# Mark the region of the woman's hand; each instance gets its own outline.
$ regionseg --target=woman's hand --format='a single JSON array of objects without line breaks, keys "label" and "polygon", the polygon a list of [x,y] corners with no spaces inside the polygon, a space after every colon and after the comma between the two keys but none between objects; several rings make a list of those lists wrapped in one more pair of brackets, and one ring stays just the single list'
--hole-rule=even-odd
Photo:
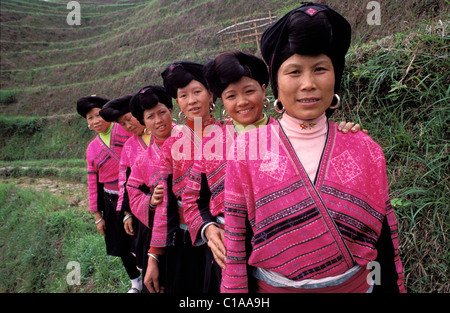
[{"label": "woman's hand", "polygon": [[132,221],[133,217],[132,217],[131,213],[127,212],[125,212],[125,216],[131,215],[128,219],[127,217],[125,221],[124,219],[124,227],[125,231],[128,235],[133,236],[134,234],[133,226],[132,225]]},{"label": "woman's hand", "polygon": [[94,213],[95,223],[96,227],[99,232],[102,236],[105,236],[105,232],[106,226],[105,221],[103,218],[102,214],[100,212],[96,212]]},{"label": "woman's hand", "polygon": [[[351,122],[347,122],[343,121],[339,124],[338,129],[338,130],[345,134],[349,132],[348,131],[355,133],[361,130],[361,128],[360,124],[355,124]],[[368,130],[364,130],[366,129],[362,130],[363,133],[368,134]]]},{"label": "woman's hand", "polygon": [[150,203],[154,206],[159,205],[161,202],[162,204],[163,198],[164,190],[162,185],[157,185],[154,190],[152,195]]},{"label": "woman's hand", "polygon": [[224,230],[220,228],[213,224],[209,224],[205,230],[205,236],[208,241],[208,246],[211,250],[213,254],[215,260],[218,265],[223,269],[225,269],[226,255],[226,250],[224,244]]},{"label": "woman's hand", "polygon": [[149,256],[146,274],[144,278],[144,284],[147,288],[150,293],[163,293],[164,291],[164,287],[159,285],[159,272],[158,261],[154,258],[150,256]]}]

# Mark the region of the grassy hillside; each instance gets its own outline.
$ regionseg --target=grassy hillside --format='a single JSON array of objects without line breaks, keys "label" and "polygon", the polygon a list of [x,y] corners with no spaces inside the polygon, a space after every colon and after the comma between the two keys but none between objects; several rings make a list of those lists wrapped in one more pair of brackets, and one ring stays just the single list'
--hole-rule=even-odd
[{"label": "grassy hillside", "polygon": [[[160,1],[81,1],[82,26],[66,25],[67,1],[2,0],[0,4],[1,13],[0,126],[0,179],[19,184],[17,177],[64,179],[85,185],[84,155],[87,144],[93,137],[82,118],[75,113],[75,102],[81,96],[93,93],[111,98],[139,90],[144,84],[161,84],[160,73],[169,62],[182,59],[201,62],[221,51],[215,32],[234,23],[270,14],[280,16],[298,5],[298,1],[244,1],[240,0]],[[335,120],[345,119],[361,123],[382,147],[386,156],[392,202],[398,216],[400,229],[400,251],[405,269],[405,281],[409,292],[450,292],[448,275],[450,262],[449,161],[450,74],[449,70],[450,20],[448,0],[381,1],[382,18],[380,26],[371,26],[366,23],[368,1],[317,1],[326,3],[347,17],[353,27],[353,42],[348,55],[342,85],[343,108],[334,116]],[[5,225],[1,227],[0,258],[4,275],[0,279],[0,289],[11,291],[90,291],[101,282],[106,270],[94,266],[95,260],[101,257],[95,249],[87,251],[86,258],[78,253],[95,237],[85,202],[69,199],[69,210],[64,196],[45,194],[43,199],[27,188],[36,186],[30,184],[25,188],[0,185],[0,216]],[[85,262],[84,289],[69,290],[58,275],[68,260],[81,259]],[[38,239],[50,243],[43,246],[50,255],[43,257],[42,262],[54,262],[54,267],[45,269],[54,274],[54,281],[43,274],[38,263],[32,263],[26,252],[16,256],[8,252],[12,247],[32,243],[30,251],[40,245]],[[12,228],[24,233],[30,227],[36,239],[9,234]],[[56,220],[82,232],[74,234],[62,229],[55,229]],[[38,209],[33,216],[36,223],[25,223],[28,217],[25,209],[31,206]],[[89,237],[78,246],[70,240],[81,234]],[[256,44],[237,47],[258,54]],[[39,281],[39,289],[28,289],[29,281]],[[105,285],[100,287],[102,291],[117,291]],[[23,282],[10,278],[27,275]],[[8,214],[14,208],[19,208],[20,213]],[[52,245],[62,248],[52,252]],[[50,197],[48,210],[44,202]],[[48,229],[54,230],[53,235],[48,235]],[[22,266],[9,267],[14,262]],[[115,264],[108,264],[113,271]]]},{"label": "grassy hillside", "polygon": [[[0,113],[7,115],[32,115],[43,116],[73,112],[75,100],[86,94],[98,94],[113,98],[138,89],[148,83],[161,84],[160,73],[169,62],[184,59],[202,62],[220,51],[215,32],[234,23],[235,18],[240,21],[268,15],[269,10],[274,15],[280,16],[298,5],[298,1],[258,1],[254,0],[240,1],[233,0],[217,1],[212,0],[190,1],[81,1],[81,26],[68,26],[65,18],[70,11],[66,9],[67,1],[13,0],[1,0],[1,46],[2,52],[0,77],[1,81]],[[366,20],[369,11],[365,8],[368,1],[333,1],[318,1],[327,3],[346,16],[353,26],[355,42],[373,40],[415,27],[420,20],[434,18],[435,22],[444,18],[446,11],[445,0],[429,1],[391,1],[382,4],[382,26],[368,26]],[[258,54],[254,44],[242,48]]]}]

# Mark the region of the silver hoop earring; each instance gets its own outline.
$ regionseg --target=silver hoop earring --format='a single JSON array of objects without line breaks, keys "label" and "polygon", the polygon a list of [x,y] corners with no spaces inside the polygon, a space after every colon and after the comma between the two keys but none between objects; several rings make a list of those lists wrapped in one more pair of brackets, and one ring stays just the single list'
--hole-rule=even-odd
[{"label": "silver hoop earring", "polygon": [[213,113],[215,110],[215,104],[213,101],[210,105],[210,113]]},{"label": "silver hoop earring", "polygon": [[263,107],[265,108],[269,108],[271,104],[270,100],[269,98],[265,98],[264,104]]},{"label": "silver hoop earring", "polygon": [[91,130],[91,126],[92,125],[88,124],[88,129]]},{"label": "silver hoop earring", "polygon": [[340,99],[339,95],[335,94],[334,93],[333,99],[333,103],[335,98],[336,100],[336,104],[333,106],[328,107],[331,109],[336,109],[340,107]]},{"label": "silver hoop earring", "polygon": [[[182,120],[186,120],[187,117],[186,116],[181,110],[178,115],[179,119]],[[184,117],[181,115],[184,114]]]},{"label": "silver hoop earring", "polygon": [[283,106],[281,110],[280,108],[279,110],[278,103],[282,104],[281,103],[279,100],[279,99],[276,99],[274,102],[274,109],[277,113],[281,114],[285,112],[285,108]]},{"label": "silver hoop earring", "polygon": [[146,128],[144,130],[144,134],[147,135],[151,135],[151,131]]},{"label": "silver hoop earring", "polygon": [[229,118],[229,116],[225,109],[224,109],[222,113],[222,116],[226,117],[224,118]]}]

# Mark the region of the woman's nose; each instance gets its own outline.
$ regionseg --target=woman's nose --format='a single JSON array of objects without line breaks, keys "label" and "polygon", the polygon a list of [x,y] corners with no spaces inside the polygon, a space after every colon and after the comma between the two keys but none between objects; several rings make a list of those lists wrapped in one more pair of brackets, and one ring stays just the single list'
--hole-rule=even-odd
[{"label": "woman's nose", "polygon": [[315,86],[315,81],[314,77],[312,73],[306,73],[301,77],[300,88],[302,90],[309,90],[314,88]]}]

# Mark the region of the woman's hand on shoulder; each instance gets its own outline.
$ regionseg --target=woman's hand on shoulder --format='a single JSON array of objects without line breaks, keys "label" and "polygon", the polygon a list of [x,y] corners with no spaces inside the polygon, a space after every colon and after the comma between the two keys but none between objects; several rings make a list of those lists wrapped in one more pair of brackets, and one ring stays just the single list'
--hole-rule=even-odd
[{"label": "woman's hand on shoulder", "polygon": [[356,123],[342,121],[338,126],[338,130],[345,134],[349,132],[350,131],[354,133],[357,133],[358,131],[362,131],[363,133],[368,134],[368,130],[365,129],[361,130],[361,125],[359,124],[354,124]]}]

